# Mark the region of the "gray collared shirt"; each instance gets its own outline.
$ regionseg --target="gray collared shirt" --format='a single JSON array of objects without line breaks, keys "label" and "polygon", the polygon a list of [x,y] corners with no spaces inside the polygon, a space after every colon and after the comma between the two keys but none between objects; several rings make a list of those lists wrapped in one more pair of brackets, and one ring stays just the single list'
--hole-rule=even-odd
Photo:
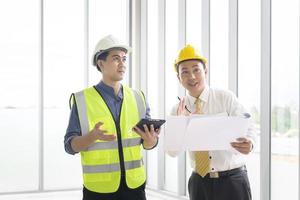
[{"label": "gray collared shirt", "polygon": [[[117,95],[114,94],[114,89],[103,82],[102,81],[96,85],[95,86],[96,90],[101,93],[102,96],[112,113],[114,119],[118,122],[121,108],[121,105],[123,97],[123,89],[122,85]],[[73,105],[71,111],[69,119],[69,123],[67,129],[64,139],[64,143],[65,149],[66,152],[73,155],[77,153],[79,153],[73,150],[71,146],[71,140],[76,136],[81,136],[81,130],[76,106]],[[151,118],[150,113],[150,109],[146,100],[146,112],[145,116],[142,117],[145,118]]]}]

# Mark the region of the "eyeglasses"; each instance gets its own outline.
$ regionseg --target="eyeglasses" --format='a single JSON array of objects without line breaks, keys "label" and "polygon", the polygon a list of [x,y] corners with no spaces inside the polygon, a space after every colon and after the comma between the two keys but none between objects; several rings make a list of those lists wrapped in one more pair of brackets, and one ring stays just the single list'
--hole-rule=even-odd
[{"label": "eyeglasses", "polygon": [[127,57],[125,56],[122,57],[117,55],[114,55],[112,58],[112,60],[116,62],[121,63],[121,62],[126,63],[127,59]]}]

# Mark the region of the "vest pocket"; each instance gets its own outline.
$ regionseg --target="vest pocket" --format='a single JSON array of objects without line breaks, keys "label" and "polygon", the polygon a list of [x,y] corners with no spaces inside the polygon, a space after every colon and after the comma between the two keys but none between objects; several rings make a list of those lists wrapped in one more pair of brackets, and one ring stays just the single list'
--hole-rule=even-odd
[{"label": "vest pocket", "polygon": [[110,182],[112,179],[112,174],[110,173],[97,173],[95,174],[85,174],[83,175],[85,180],[88,182]]},{"label": "vest pocket", "polygon": [[127,182],[129,187],[131,188],[135,188],[139,186],[146,181],[146,175],[144,166],[141,166],[141,167],[129,170],[126,171]]},{"label": "vest pocket", "polygon": [[134,146],[136,147],[131,147],[130,150],[131,158],[132,156],[131,160],[138,160],[142,159],[142,154],[140,148],[142,147],[138,146]]},{"label": "vest pocket", "polygon": [[108,164],[110,163],[110,159],[109,152],[106,150],[95,150],[97,151],[93,151],[85,152],[85,154],[83,160],[85,165],[99,165]]}]

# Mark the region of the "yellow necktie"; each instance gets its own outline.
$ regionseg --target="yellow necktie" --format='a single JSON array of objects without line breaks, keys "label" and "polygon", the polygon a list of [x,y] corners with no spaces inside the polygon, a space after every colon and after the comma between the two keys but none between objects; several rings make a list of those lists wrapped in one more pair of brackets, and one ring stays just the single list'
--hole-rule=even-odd
[{"label": "yellow necktie", "polygon": [[[195,158],[195,169],[198,174],[203,177],[208,173],[210,165],[209,156],[209,155],[208,151],[196,151],[194,152]],[[196,112],[194,113],[198,114],[202,114],[202,110],[201,101],[198,97],[195,102]]]}]

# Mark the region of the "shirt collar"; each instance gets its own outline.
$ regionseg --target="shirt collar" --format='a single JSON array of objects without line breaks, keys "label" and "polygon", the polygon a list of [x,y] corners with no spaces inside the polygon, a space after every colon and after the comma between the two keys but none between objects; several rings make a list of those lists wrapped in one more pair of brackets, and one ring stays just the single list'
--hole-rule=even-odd
[{"label": "shirt collar", "polygon": [[[206,102],[208,101],[209,95],[209,86],[207,85],[205,85],[205,87],[203,91],[202,92],[199,97],[201,101]],[[186,94],[188,95],[186,95],[188,99],[192,106],[193,103],[194,105],[194,101],[195,102],[197,98],[196,98],[192,96],[188,93]]]},{"label": "shirt collar", "polygon": [[115,96],[114,91],[114,89],[110,86],[106,84],[102,81],[100,81],[96,86],[95,84],[96,89],[102,91],[106,93],[110,96],[116,98],[116,97],[122,99],[123,99],[123,86],[121,85],[120,89],[117,95],[118,96]]}]

